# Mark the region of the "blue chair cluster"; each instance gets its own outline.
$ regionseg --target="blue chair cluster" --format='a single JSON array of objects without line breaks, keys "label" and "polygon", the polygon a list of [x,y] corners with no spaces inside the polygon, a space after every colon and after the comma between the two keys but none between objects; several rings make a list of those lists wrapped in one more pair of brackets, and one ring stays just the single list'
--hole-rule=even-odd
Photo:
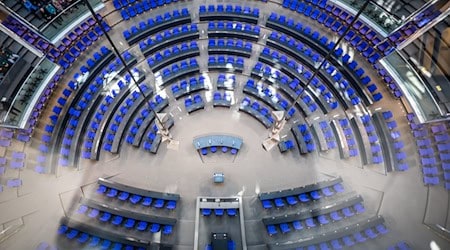
[{"label": "blue chair cluster", "polygon": [[139,42],[139,46],[144,55],[147,56],[151,54],[168,46],[178,43],[184,42],[191,39],[197,39],[199,36],[198,32],[198,28],[196,24],[192,24],[188,25],[183,25],[180,27],[176,27],[171,30],[168,29],[161,33],[155,35],[154,38],[148,37],[147,40],[143,40]]},{"label": "blue chair cluster", "polygon": [[232,97],[230,93],[228,92],[224,92],[223,94],[219,91],[215,91],[213,95],[213,106],[216,107],[230,107],[231,105]]},{"label": "blue chair cluster", "polygon": [[[331,4],[327,4],[327,0],[321,0],[318,4],[312,3],[309,5],[297,0],[283,0],[283,7],[291,9],[291,10],[310,18],[327,27],[341,35],[345,32],[345,28],[354,20],[354,16],[349,12]],[[354,23],[349,32],[358,33],[361,39],[369,43],[374,47],[380,43],[381,39],[377,37],[377,33],[368,26],[363,24],[360,20]],[[375,55],[376,60],[381,57],[375,50],[371,50],[371,54]],[[318,2],[317,0],[312,2]]]},{"label": "blue chair cluster", "polygon": [[237,216],[238,210],[235,208],[231,208],[225,209],[217,208],[213,209],[209,208],[203,208],[202,207],[201,212],[202,215],[207,217],[213,214],[216,216],[220,217],[224,215],[225,213],[229,216],[232,217]]},{"label": "blue chair cluster", "polygon": [[[152,9],[157,7],[156,2],[152,0],[147,0],[137,1],[129,0],[137,3],[131,4],[121,10],[120,13],[123,19],[124,20],[128,20],[134,17]],[[155,19],[156,22],[164,20],[170,20],[172,17],[169,12],[168,12],[164,14],[164,19],[162,16],[158,15]],[[174,18],[178,17],[180,14],[179,10],[175,10],[173,14]],[[182,15],[189,15],[188,10],[184,7]],[[114,0],[114,3],[119,1],[118,0]],[[125,0],[120,0],[123,1],[127,1]]]},{"label": "blue chair cluster", "polygon": [[191,57],[199,55],[199,49],[196,41],[192,41],[189,43],[182,43],[179,47],[175,45],[171,48],[165,49],[164,51],[155,53],[154,56],[147,58],[147,62],[153,72],[155,72],[173,62],[187,57]]},{"label": "blue chair cluster", "polygon": [[[409,122],[414,137],[415,137],[421,161],[424,183],[427,185],[436,185],[440,184],[440,180],[443,172],[446,190],[450,190],[450,139],[449,130],[446,124],[438,122],[427,125],[423,124],[417,124],[415,121],[415,114],[408,114],[407,118]],[[439,159],[435,156],[438,155]]]},{"label": "blue chair cluster", "polygon": [[199,66],[196,59],[194,58],[190,58],[192,59],[182,61],[177,64],[173,64],[170,68],[168,67],[163,69],[161,74],[164,81],[164,85],[170,83],[170,81],[183,76],[191,73],[195,73],[199,71]]},{"label": "blue chair cluster", "polygon": [[395,151],[395,155],[397,162],[397,169],[401,171],[407,170],[409,167],[406,161],[407,157],[406,153],[403,150],[403,142],[402,142],[400,137],[401,135],[397,128],[397,124],[395,120],[393,118],[393,113],[390,111],[383,111],[382,115],[386,123],[387,128],[389,129],[390,135],[393,141],[393,146]]},{"label": "blue chair cluster", "polygon": [[344,192],[344,188],[341,183],[337,183],[331,186],[328,186],[308,192],[300,193],[296,195],[292,195],[273,199],[265,199],[261,200],[264,209],[272,209],[273,207],[280,208],[286,207],[287,205],[292,206],[303,203],[307,203],[312,201],[316,201],[321,199],[324,197],[330,197],[336,194],[336,193],[340,193]]},{"label": "blue chair cluster", "polygon": [[204,5],[200,5],[199,8],[199,12],[200,16],[204,15],[205,14],[216,14],[223,18],[223,16],[229,14],[233,14],[241,16],[248,16],[259,17],[260,11],[259,13],[259,8],[254,8],[252,9],[248,6],[243,7],[238,5],[235,6],[231,5],[227,5],[225,6],[221,4],[216,6],[212,5],[208,5],[207,7]]},{"label": "blue chair cluster", "polygon": [[372,160],[374,164],[380,164],[384,161],[382,152],[377,133],[371,119],[370,115],[364,115],[360,117],[365,129],[368,136],[369,142],[371,144]]},{"label": "blue chair cluster", "polygon": [[373,68],[377,70],[379,76],[383,78],[384,81],[389,89],[391,93],[395,98],[399,98],[403,96],[403,95],[400,88],[399,88],[397,84],[387,71],[379,64],[375,64]]},{"label": "blue chair cluster", "polygon": [[[103,79],[100,77],[98,75],[92,83],[84,83],[89,84],[85,91],[79,94],[81,97],[75,105],[69,109],[69,113],[70,117],[68,124],[65,130],[65,135],[62,142],[62,146],[60,152],[61,157],[59,161],[59,165],[66,166],[69,164],[68,160],[72,144],[72,140],[75,135],[75,131],[77,127],[82,113],[87,109],[89,105],[95,98],[99,90],[103,88]],[[75,84],[74,88],[78,87],[74,81],[68,83],[70,84]]]},{"label": "blue chair cluster", "polygon": [[58,235],[65,235],[67,239],[71,240],[75,240],[81,244],[86,244],[87,247],[92,248],[97,247],[101,247],[101,249],[112,249],[116,250],[127,249],[131,250],[135,249],[144,250],[144,247],[137,247],[130,245],[123,245],[122,243],[111,241],[111,240],[98,237],[68,226],[63,223],[58,229]]},{"label": "blue chair cluster", "polygon": [[288,140],[284,141],[281,141],[278,145],[278,147],[281,153],[283,153],[291,150],[295,148],[294,143],[292,140]]},{"label": "blue chair cluster", "polygon": [[175,98],[177,99],[185,95],[187,95],[201,90],[208,89],[205,85],[205,78],[202,76],[197,77],[199,78],[193,77],[189,78],[189,83],[187,80],[183,80],[178,83],[176,83],[171,86],[171,90]]},{"label": "blue chair cluster", "polygon": [[[285,54],[280,54],[279,52],[274,50],[272,52],[269,48],[265,47],[261,53],[261,57],[269,58],[274,62],[280,63],[282,66],[286,66],[281,70],[287,70],[292,78],[302,78],[305,82],[312,78],[313,73],[305,66],[293,60],[288,59]],[[337,108],[338,104],[334,99],[332,93],[328,90],[326,86],[320,82],[318,78],[314,78],[311,83],[315,87],[324,99],[331,109]]]},{"label": "blue chair cluster", "polygon": [[[105,136],[105,141],[103,145],[103,148],[105,151],[112,152],[113,144],[116,138],[115,137],[119,129],[120,123],[125,122],[124,118],[132,107],[132,106],[136,105],[136,102],[141,95],[136,89],[130,96],[126,98],[124,102],[120,106],[116,112],[113,118],[109,127],[108,131]],[[141,90],[145,91],[150,88],[143,84],[141,86]],[[131,141],[135,138],[127,138],[127,142]],[[98,124],[93,126],[97,126],[98,128]]]},{"label": "blue chair cluster", "polygon": [[265,65],[258,61],[252,71],[252,75],[262,77],[275,79],[278,84],[278,87],[294,101],[300,94],[302,102],[306,105],[304,106],[300,103],[299,103],[303,112],[305,116],[312,113],[317,110],[318,106],[315,100],[313,99],[314,95],[312,94],[308,94],[306,90],[301,87],[300,82],[296,77],[291,81],[288,77],[277,70],[273,70],[270,66]]},{"label": "blue chair cluster", "polygon": [[350,125],[349,120],[344,118],[345,119],[339,119],[339,123],[342,128],[349,150],[349,156],[352,157],[356,157],[358,154],[358,150],[355,138],[353,132],[353,131]]},{"label": "blue chair cluster", "polygon": [[[128,79],[128,82],[126,79],[125,83],[121,80],[117,83],[120,90],[118,93],[114,90],[112,91],[112,95],[107,95],[104,99],[100,105],[98,110],[94,115],[93,121],[91,121],[89,130],[86,134],[86,139],[84,143],[84,150],[82,154],[82,158],[91,159],[92,154],[91,152],[94,146],[94,142],[96,134],[99,129],[100,125],[105,118],[106,113],[110,108],[110,107],[119,93],[127,89],[131,79]],[[133,93],[134,96],[136,96],[140,93],[134,92]],[[142,85],[144,89],[147,86]]]},{"label": "blue chair cluster", "polygon": [[252,48],[252,43],[247,41],[247,42],[242,41],[244,40],[238,39],[224,39],[221,38],[217,39],[209,39],[208,44],[208,52],[210,55],[213,54],[231,54],[239,56],[249,57],[251,56]]},{"label": "blue chair cluster", "polygon": [[151,114],[151,109],[155,110],[158,113],[160,108],[157,107],[163,107],[168,101],[164,98],[159,95],[156,95],[154,99],[149,101],[149,105],[144,106],[139,113],[139,116],[136,116],[132,125],[130,126],[126,140],[127,143],[132,145],[136,145],[135,139],[136,140],[141,140],[137,136],[138,131],[141,129],[141,125],[143,124],[145,119],[146,119],[150,116],[153,120],[154,116],[152,112]]},{"label": "blue chair cluster", "polygon": [[232,75],[228,75],[221,73],[219,73],[216,84],[217,88],[218,89],[234,90],[236,83],[236,79],[234,74]]},{"label": "blue chair cluster", "polygon": [[228,56],[222,55],[213,56],[209,56],[208,61],[208,68],[211,69],[226,70],[233,71],[242,72],[244,67],[244,58],[240,57],[236,57],[232,55],[226,55]]},{"label": "blue chair cluster", "polygon": [[261,83],[255,83],[254,79],[249,79],[244,87],[244,93],[249,94],[261,100],[272,107],[273,109],[287,111],[286,115],[286,119],[289,119],[295,114],[296,110],[293,106],[288,111],[287,109],[292,105],[278,93],[277,93],[275,89],[265,86]]},{"label": "blue chair cluster", "polygon": [[218,21],[216,22],[208,22],[208,33],[209,37],[224,36],[228,37],[232,37],[255,41],[258,40],[260,32],[260,26],[254,26],[250,24],[245,24],[238,22],[233,22],[229,21],[229,22]]},{"label": "blue chair cluster", "polygon": [[160,142],[161,142],[161,138],[158,134],[158,128],[155,123],[155,125],[151,126],[151,128],[148,132],[144,139],[143,144],[143,148],[144,150],[152,153],[156,153],[158,147]]},{"label": "blue chair cluster", "polygon": [[204,109],[205,105],[205,101],[204,103],[202,96],[200,94],[196,94],[191,98],[190,96],[186,98],[185,97],[184,104],[186,109],[188,113],[191,113],[198,110],[203,109]]},{"label": "blue chair cluster", "polygon": [[[50,50],[48,58],[55,61],[58,61],[58,64],[65,69],[68,69],[72,64],[81,54],[83,52],[96,41],[97,41],[99,37],[103,35],[103,32],[99,26],[95,28],[88,26],[83,28],[83,24],[81,27],[77,27],[74,31],[69,33],[67,37],[63,38],[61,41],[61,45],[56,49]],[[102,25],[105,30],[109,31],[110,29],[109,25],[104,21],[102,21]],[[97,16],[101,17],[100,15]]]},{"label": "blue chair cluster", "polygon": [[[187,8],[184,8],[180,11],[176,9],[172,12],[167,12],[161,15],[157,15],[154,19],[150,17],[147,22],[143,21],[139,22],[138,26],[135,25],[131,26],[130,30],[124,30],[123,35],[127,42],[131,45],[141,40],[141,37],[170,28],[170,26],[175,26],[183,24],[190,23],[190,16],[189,12]],[[122,15],[126,13],[131,14],[125,10],[121,10]],[[128,9],[135,9],[131,5]],[[132,14],[127,17],[135,17]]]},{"label": "blue chair cluster", "polygon": [[170,235],[173,231],[173,225],[162,225],[158,223],[152,223],[148,221],[142,220],[138,220],[134,218],[127,218],[118,214],[114,214],[94,208],[88,206],[83,204],[81,204],[78,209],[76,213],[85,215],[92,219],[98,219],[102,223],[110,223],[115,226],[122,227],[129,229],[134,229],[141,232],[147,231],[152,233],[156,233],[160,232],[164,235]]},{"label": "blue chair cluster", "polygon": [[134,5],[135,10],[136,14],[138,12],[138,8],[144,9],[144,11],[148,11],[148,10],[163,6],[167,4],[174,3],[178,2],[178,0],[143,0],[139,1],[135,0],[113,0],[113,4],[116,10],[120,10],[120,9],[129,7],[130,5]]},{"label": "blue chair cluster", "polygon": [[353,72],[358,78],[360,83],[365,86],[372,96],[372,99],[376,102],[380,101],[383,97],[383,95],[379,92],[377,92],[377,86],[373,83],[370,82],[372,81],[369,76],[365,75],[364,76],[365,72],[362,68],[363,67],[357,68],[358,64],[355,60],[351,60],[350,56],[346,53],[342,58],[343,63],[353,70]]},{"label": "blue chair cluster", "polygon": [[397,243],[396,244],[389,247],[388,246],[388,250],[410,250],[412,249],[405,241],[401,241]]},{"label": "blue chair cluster", "polygon": [[[308,62],[310,67],[314,67],[314,64],[320,63],[323,59],[321,55],[309,47],[293,38],[289,37],[284,34],[273,31],[269,37],[269,45],[277,48],[302,61],[306,59],[311,60]],[[324,99],[329,105],[331,109],[337,108],[338,104],[333,95],[330,91],[328,91],[326,86],[322,84],[318,78],[315,78],[312,83],[315,88],[320,92]],[[338,82],[342,81],[346,81],[340,72],[336,72],[334,75],[334,70],[330,72],[326,71],[334,81]],[[286,55],[280,55],[280,60],[286,62],[287,60]],[[278,52],[272,52],[272,57],[278,58]],[[306,71],[304,73],[306,78],[310,74],[307,69],[303,69]],[[267,57],[269,56],[270,50],[263,51]],[[289,60],[288,64],[289,63],[293,64]]]},{"label": "blue chair cluster", "polygon": [[[162,109],[166,106],[168,102],[167,98],[163,99],[161,96],[157,95],[154,100],[149,102],[150,105],[145,105],[139,110],[141,111],[136,112],[136,117],[128,130],[128,135],[126,141],[127,143],[137,147],[141,144],[141,141],[144,134],[143,130],[150,126],[151,130],[150,132],[155,131],[155,136],[147,135],[147,140],[146,138],[147,143],[144,143],[144,149],[148,151],[149,145],[151,149],[155,149],[154,145],[152,144],[155,140],[157,128],[155,126],[151,126],[150,123],[155,117],[150,108],[151,107],[157,112]],[[154,154],[157,152],[153,150]]]},{"label": "blue chair cluster", "polygon": [[175,200],[156,199],[152,197],[145,197],[135,194],[130,193],[113,188],[109,188],[103,185],[99,185],[97,192],[99,194],[104,195],[107,197],[129,202],[134,205],[138,204],[147,207],[151,206],[158,209],[162,209],[164,208],[168,210],[176,210],[177,201]]},{"label": "blue chair cluster", "polygon": [[309,130],[307,125],[305,124],[297,124],[299,125],[294,125],[291,129],[294,135],[300,150],[301,155],[302,154],[310,153],[312,152],[316,149],[311,132]]},{"label": "blue chair cluster", "polygon": [[337,147],[336,139],[332,130],[327,121],[320,121],[319,124],[321,130],[324,136],[327,145],[328,151]]},{"label": "blue chair cluster", "polygon": [[271,127],[272,125],[275,121],[273,117],[272,118],[271,110],[267,107],[262,105],[257,101],[256,100],[252,101],[249,97],[244,97],[239,108],[240,111],[243,111],[249,114],[259,121],[267,128]]},{"label": "blue chair cluster", "polygon": [[[272,13],[269,18],[269,23],[268,21],[267,27],[276,29],[280,30],[297,38],[301,39],[304,37],[308,38],[312,38],[315,43],[321,45],[327,51],[333,48],[335,44],[334,42],[329,42],[328,43],[329,39],[325,37],[320,38],[320,34],[318,31],[314,31],[308,26],[304,26],[301,22],[295,23],[294,18],[286,19],[286,17],[282,15],[278,16],[276,13]],[[344,54],[344,52],[340,47],[334,51],[334,55],[339,59],[340,58],[351,71],[357,79],[361,80],[365,72],[361,67],[357,68],[358,64],[357,65],[356,61],[349,62],[350,58],[349,54]],[[374,101],[378,101],[382,99],[382,94],[378,92],[373,94],[372,97]],[[374,56],[370,56],[368,60],[374,65],[379,57],[378,53],[376,58],[371,58]]]},{"label": "blue chair cluster", "polygon": [[[389,231],[383,223],[377,225],[372,227],[368,227],[360,231],[356,231],[355,233],[344,236],[339,238],[324,242],[316,244],[310,245],[306,248],[309,250],[321,249],[325,250],[330,249],[341,249],[353,247],[356,244],[365,242],[370,239],[375,239],[379,237],[388,233]],[[298,248],[301,249],[303,248]]]},{"label": "blue chair cluster", "polygon": [[290,222],[286,222],[279,224],[272,224],[266,225],[267,233],[271,236],[277,235],[279,231],[284,234],[294,231],[299,231],[305,228],[314,228],[318,226],[323,226],[335,222],[340,221],[345,218],[350,218],[354,216],[365,212],[364,206],[360,203],[353,204],[354,205],[337,210],[331,212],[327,214],[322,214],[315,217],[310,217],[303,220],[297,220]]},{"label": "blue chair cluster", "polygon": [[[66,37],[62,38],[61,43],[57,48],[54,47],[49,50],[47,57],[51,60],[58,63],[59,65],[65,69],[68,69],[72,64],[81,54],[84,51],[102,36],[105,35],[103,31],[93,18],[89,18],[86,22],[83,22],[80,26],[75,28],[74,31],[70,32]],[[108,32],[111,28],[102,18],[98,13],[97,17],[101,20],[101,24],[104,30]]]},{"label": "blue chair cluster", "polygon": [[[38,102],[36,102],[31,115],[28,121],[28,128],[20,133],[28,136],[29,138],[26,140],[22,140],[18,135],[17,139],[24,142],[29,141],[30,137],[36,126],[42,111],[47,104],[48,99],[49,100],[51,95],[58,84],[64,73],[64,70],[60,70],[62,71],[57,72],[53,78],[49,82],[43,91],[40,97]],[[62,93],[65,98],[69,98],[72,93],[71,89],[64,88]],[[57,119],[50,119],[53,126],[56,125],[58,115],[53,114],[49,117],[55,116]]]}]

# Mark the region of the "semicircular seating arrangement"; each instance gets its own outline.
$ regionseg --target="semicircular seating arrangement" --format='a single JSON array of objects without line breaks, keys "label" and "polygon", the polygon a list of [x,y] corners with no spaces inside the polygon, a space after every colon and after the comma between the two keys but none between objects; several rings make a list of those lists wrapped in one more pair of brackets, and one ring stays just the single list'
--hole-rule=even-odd
[{"label": "semicircular seating arrangement", "polygon": [[[112,158],[137,152],[149,157],[159,157],[166,139],[165,128],[170,129],[183,121],[184,116],[194,118],[202,112],[228,113],[233,112],[241,119],[250,119],[259,129],[272,132],[278,129],[280,113],[284,122],[277,143],[280,153],[276,156],[309,159],[334,157],[343,162],[386,175],[406,171],[414,161],[410,155],[409,134],[403,132],[406,123],[415,141],[423,183],[427,186],[441,186],[450,191],[450,129],[447,121],[419,124],[413,113],[406,115],[407,121],[401,121],[404,115],[393,111],[398,108],[384,105],[385,99],[403,101],[403,93],[392,74],[379,60],[391,53],[414,29],[401,30],[386,38],[364,18],[354,21],[356,12],[345,9],[340,1],[303,0],[224,2],[216,1],[204,3],[173,0],[114,0],[102,3],[112,7],[106,15],[97,15],[100,25],[91,17],[77,25],[56,43],[50,45],[26,32],[19,36],[36,48],[46,52],[46,56],[61,67],[40,96],[29,122],[29,129],[16,134],[24,144],[33,139],[37,149],[33,169],[39,173],[57,173],[59,167],[88,168]],[[254,241],[271,249],[337,249],[368,246],[389,232],[390,219],[386,220],[369,206],[373,204],[357,193],[339,176],[302,186],[255,194],[261,205],[245,202],[253,210],[254,230],[262,235]],[[146,249],[181,244],[177,239],[187,228],[180,215],[189,204],[180,201],[180,195],[136,187],[101,177],[96,183],[81,190],[88,190],[62,219],[58,231],[72,246],[108,249]],[[244,154],[242,137],[218,133],[193,138],[193,146],[202,159],[222,154],[234,157]],[[14,131],[0,130],[0,145],[8,151],[0,159],[0,175],[10,170],[23,170],[26,166],[26,153],[10,150]],[[238,217],[242,210],[235,208],[201,208],[198,213],[213,220],[225,220]],[[104,40],[105,32],[116,37],[120,46],[112,47]],[[4,182],[12,189],[22,186],[21,178],[11,178]],[[408,243],[391,242],[392,249],[408,249]],[[23,25],[11,21],[17,34],[23,31]],[[229,239],[227,249],[236,249],[235,241]],[[168,113],[168,118],[161,123],[158,113]],[[123,18],[111,26],[109,20],[115,16]],[[167,190],[154,181],[155,190]],[[34,138],[30,135],[36,127],[39,131]],[[344,37],[339,45],[335,43],[340,36]],[[212,244],[206,243],[206,249],[213,249]]]}]

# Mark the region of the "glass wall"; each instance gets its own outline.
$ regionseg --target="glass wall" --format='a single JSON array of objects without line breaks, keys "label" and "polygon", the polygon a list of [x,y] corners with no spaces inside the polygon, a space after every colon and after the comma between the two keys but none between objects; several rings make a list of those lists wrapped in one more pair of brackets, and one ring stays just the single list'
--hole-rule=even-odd
[{"label": "glass wall", "polygon": [[434,98],[440,112],[432,115],[435,119],[443,118],[450,114],[450,24],[450,17],[448,17],[423,35],[403,49],[401,52],[422,79],[425,85],[424,87],[428,89]]},{"label": "glass wall", "polygon": [[3,110],[1,124],[6,127],[25,128],[26,126],[27,119],[35,106],[50,80],[59,68],[59,67],[44,57],[28,76],[20,88],[9,107],[7,110]]}]

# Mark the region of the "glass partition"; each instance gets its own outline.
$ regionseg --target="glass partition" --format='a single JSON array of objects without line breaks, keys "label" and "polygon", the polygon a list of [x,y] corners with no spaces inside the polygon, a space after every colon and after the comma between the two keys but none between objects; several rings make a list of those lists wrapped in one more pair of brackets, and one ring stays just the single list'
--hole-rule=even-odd
[{"label": "glass partition", "polygon": [[14,98],[9,109],[3,115],[1,122],[3,127],[21,128],[25,128],[32,111],[34,107],[38,102],[41,95],[45,90],[47,85],[59,68],[60,67],[44,57],[28,76]]},{"label": "glass partition", "polygon": [[[363,12],[361,16],[362,19],[366,18],[370,20],[378,26],[378,28],[382,30],[384,34],[385,35],[389,34],[401,25],[402,21],[380,6],[375,3],[371,1]],[[359,0],[331,0],[336,4],[340,4],[340,5],[344,4],[351,9],[353,9],[355,13],[364,5],[365,1]]]},{"label": "glass partition", "polygon": [[[79,1],[74,1],[71,5],[60,12],[43,26],[39,28],[40,33],[51,41],[55,42],[59,38],[59,34],[66,34],[70,30],[82,20],[91,15],[85,3],[85,0],[77,0]],[[97,10],[103,7],[104,5],[101,0],[88,0],[94,9]]]},{"label": "glass partition", "polygon": [[415,113],[421,123],[436,120],[442,118],[443,112],[439,104],[436,100],[429,88],[424,82],[422,78],[404,57],[396,51],[383,59],[380,62],[389,72],[397,82],[409,104]]}]

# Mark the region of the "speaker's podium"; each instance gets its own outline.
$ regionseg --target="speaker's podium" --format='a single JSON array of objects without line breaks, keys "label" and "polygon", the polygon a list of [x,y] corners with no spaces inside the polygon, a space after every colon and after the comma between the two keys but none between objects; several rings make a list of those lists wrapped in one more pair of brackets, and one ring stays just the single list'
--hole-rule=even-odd
[{"label": "speaker's podium", "polygon": [[226,233],[212,233],[211,236],[211,245],[213,250],[228,250],[228,239],[229,241],[228,234]]}]

